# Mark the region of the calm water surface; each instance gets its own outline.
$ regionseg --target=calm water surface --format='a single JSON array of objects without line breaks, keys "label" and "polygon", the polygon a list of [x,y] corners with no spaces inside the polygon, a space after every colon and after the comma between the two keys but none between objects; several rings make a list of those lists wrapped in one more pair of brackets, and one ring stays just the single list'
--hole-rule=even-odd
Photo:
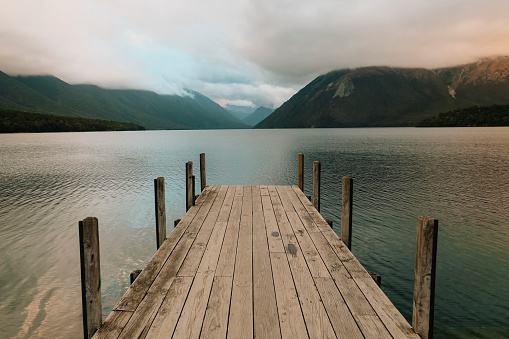
[{"label": "calm water surface", "polygon": [[375,271],[382,276],[382,288],[407,319],[411,321],[416,218],[424,214],[439,218],[438,262],[436,288],[435,327],[437,337],[509,338],[509,128],[468,128],[446,129],[383,128],[376,129],[244,130],[220,131],[161,131],[0,135],[0,338],[62,337],[69,338],[82,336],[78,231],[78,221],[93,215],[99,218],[103,305],[105,316],[127,289],[130,271],[144,267],[156,250],[153,202],[153,178],[165,176],[167,218],[170,224],[185,213],[185,161],[199,162],[199,153],[205,152],[207,157],[207,183],[214,184],[297,184],[297,152],[305,153],[305,192],[311,193],[312,161],[319,160],[322,165],[322,215],[340,225],[341,176],[348,175],[354,178],[353,252],[368,270]]}]

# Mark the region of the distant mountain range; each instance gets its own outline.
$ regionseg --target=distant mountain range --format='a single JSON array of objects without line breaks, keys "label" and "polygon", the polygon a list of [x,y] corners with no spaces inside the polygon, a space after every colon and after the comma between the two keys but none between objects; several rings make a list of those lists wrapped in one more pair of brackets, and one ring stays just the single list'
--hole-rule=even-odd
[{"label": "distant mountain range", "polygon": [[339,127],[411,126],[421,120],[435,115],[439,113],[472,106],[486,106],[496,104],[509,104],[509,57],[485,58],[474,63],[453,67],[435,69],[376,67],[368,67],[351,70],[347,69],[334,71],[318,77],[302,89],[269,116],[254,127],[259,128]]},{"label": "distant mountain range", "polygon": [[219,105],[205,96],[195,91],[188,90],[188,96],[168,95],[159,95],[153,92],[138,90],[119,90],[105,89],[92,85],[71,85],[53,76],[10,76],[0,71],[0,108],[10,110],[41,113],[49,113],[57,115],[80,117],[134,123],[150,129],[210,129],[233,128],[250,128],[232,115]]}]

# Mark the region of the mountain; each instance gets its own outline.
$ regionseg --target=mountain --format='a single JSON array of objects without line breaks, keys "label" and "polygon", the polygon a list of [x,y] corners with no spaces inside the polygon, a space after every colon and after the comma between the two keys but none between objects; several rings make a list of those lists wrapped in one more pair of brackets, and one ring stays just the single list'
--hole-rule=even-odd
[{"label": "mountain", "polygon": [[249,106],[242,106],[230,104],[225,105],[225,110],[238,119],[242,121],[252,113],[253,113],[254,109],[253,107]]},{"label": "mountain", "polygon": [[132,123],[144,126],[149,129],[210,129],[233,128],[250,128],[230,114],[219,105],[205,96],[195,91],[187,90],[188,94],[184,96],[172,95],[159,95],[153,92],[140,90],[121,90],[105,89],[92,85],[71,85],[53,76],[10,76],[0,71],[0,108],[12,110],[41,113],[50,113],[59,115],[89,118]]},{"label": "mountain", "polygon": [[500,126],[509,126],[509,105],[494,105],[490,106],[478,106],[441,113],[437,116],[432,117],[422,120],[416,124],[417,127],[477,127]]},{"label": "mountain", "polygon": [[412,68],[366,67],[352,70],[348,69],[334,71],[318,77],[302,89],[268,117],[254,127],[259,128],[333,127],[413,126],[419,121],[442,112],[479,105],[509,104],[509,57],[483,58],[476,63],[446,68],[434,69]]},{"label": "mountain", "polygon": [[275,110],[262,106],[258,108],[252,113],[242,120],[242,122],[250,126],[254,126],[267,117]]}]

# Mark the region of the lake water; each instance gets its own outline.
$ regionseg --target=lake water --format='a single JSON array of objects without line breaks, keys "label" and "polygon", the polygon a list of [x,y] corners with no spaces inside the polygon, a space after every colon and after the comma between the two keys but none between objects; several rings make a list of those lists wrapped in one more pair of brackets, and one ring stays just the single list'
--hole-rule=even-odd
[{"label": "lake water", "polygon": [[377,129],[237,130],[207,131],[158,131],[0,135],[0,338],[50,337],[79,338],[82,333],[78,230],[78,221],[92,215],[99,218],[103,306],[105,316],[127,289],[130,271],[143,268],[156,249],[153,178],[165,176],[167,218],[170,230],[174,220],[185,214],[185,162],[193,161],[197,172],[200,153],[205,152],[207,159],[207,184],[297,184],[297,152],[305,153],[305,192],[310,195],[312,186],[312,161],[319,160],[322,166],[322,215],[340,226],[341,177],[347,175],[354,178],[353,235],[352,250],[368,271],[375,271],[382,276],[382,289],[411,323],[416,223],[419,215],[430,215],[439,219],[438,258],[436,284],[435,325],[436,337],[470,337],[493,338],[509,336],[509,128],[466,128],[444,129],[385,128]]}]

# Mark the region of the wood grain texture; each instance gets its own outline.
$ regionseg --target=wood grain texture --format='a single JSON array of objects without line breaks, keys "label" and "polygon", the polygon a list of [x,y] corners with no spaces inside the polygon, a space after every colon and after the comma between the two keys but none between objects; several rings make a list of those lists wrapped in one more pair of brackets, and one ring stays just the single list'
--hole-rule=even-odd
[{"label": "wood grain texture", "polygon": [[413,316],[412,323],[415,330],[422,338],[433,338],[434,304],[436,261],[438,225],[438,221],[430,217],[419,217],[417,224],[416,249],[416,253],[414,273],[414,287],[413,310]]},{"label": "wood grain texture", "polygon": [[159,177],[156,179],[154,179],[155,203],[156,230],[156,238],[157,250],[161,246],[163,242],[166,238],[166,221],[165,198],[165,194],[164,177]]},{"label": "wood grain texture", "polygon": [[136,280],[96,334],[100,338],[226,338],[415,338],[419,337],[298,187],[282,186],[209,186],[202,193]]},{"label": "wood grain texture", "polygon": [[102,323],[101,285],[100,266],[99,241],[98,219],[93,217],[89,217],[79,222],[80,258],[81,270],[82,304],[84,335],[85,338],[91,338],[95,332],[99,329]]}]

